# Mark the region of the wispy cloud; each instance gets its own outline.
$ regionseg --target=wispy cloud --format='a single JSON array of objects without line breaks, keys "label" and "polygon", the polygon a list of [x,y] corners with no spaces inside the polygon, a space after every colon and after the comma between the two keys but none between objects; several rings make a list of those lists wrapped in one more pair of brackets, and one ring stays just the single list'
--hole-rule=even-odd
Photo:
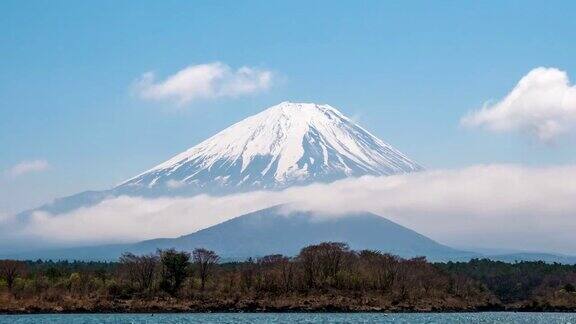
[{"label": "wispy cloud", "polygon": [[166,186],[171,189],[175,189],[183,187],[186,185],[184,182],[170,179],[170,180],[167,181]]},{"label": "wispy cloud", "polygon": [[570,84],[567,73],[558,69],[540,67],[534,69],[524,76],[505,98],[494,104],[488,104],[481,109],[470,114],[462,119],[461,123],[466,126],[481,127],[494,132],[501,132],[520,131],[531,135],[544,142],[551,142],[563,134],[573,132],[576,127],[576,86]]},{"label": "wispy cloud", "polygon": [[5,172],[10,176],[15,177],[30,173],[46,171],[49,167],[47,160],[30,160],[28,161],[23,161],[15,165]]},{"label": "wispy cloud", "polygon": [[148,199],[139,197],[120,197],[107,200],[95,206],[60,215],[37,212],[21,234],[68,243],[133,241],[159,237],[173,237],[190,233],[242,214],[281,203],[293,203],[294,208],[324,212],[335,216],[352,211],[372,211],[447,244],[501,248],[543,250],[570,253],[576,253],[573,243],[573,234],[576,229],[576,166],[564,166],[536,168],[513,165],[482,165],[461,169],[428,171],[411,174],[386,177],[367,177],[337,181],[331,184],[316,184],[304,187],[295,187],[279,192],[254,192],[219,197],[205,196]]},{"label": "wispy cloud", "polygon": [[175,102],[180,105],[203,99],[212,99],[228,97],[234,97],[252,94],[269,89],[273,80],[273,72],[266,70],[244,66],[235,70],[226,64],[219,62],[189,66],[162,80],[158,80],[154,72],[146,72],[135,82],[134,89],[141,98],[153,100],[166,100]]},{"label": "wispy cloud", "polygon": [[13,216],[10,215],[10,214],[0,211],[0,225],[4,225],[4,223],[8,223],[11,219],[12,221]]}]

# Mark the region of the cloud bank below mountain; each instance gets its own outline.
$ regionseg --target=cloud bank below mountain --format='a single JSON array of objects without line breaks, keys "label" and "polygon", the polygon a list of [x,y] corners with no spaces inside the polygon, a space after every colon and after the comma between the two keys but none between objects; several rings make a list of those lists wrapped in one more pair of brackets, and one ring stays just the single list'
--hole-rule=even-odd
[{"label": "cloud bank below mountain", "polygon": [[576,165],[541,168],[526,167],[515,165],[480,165],[456,170],[439,170],[385,177],[367,177],[347,179],[328,184],[316,184],[274,192],[262,191],[217,197],[205,195],[190,197],[168,197],[152,199],[123,196],[106,200],[97,205],[58,215],[36,212],[31,219],[17,230],[5,229],[12,234],[38,238],[58,244],[86,244],[135,241],[160,237],[173,237],[190,233],[245,213],[283,203],[291,203],[291,208],[319,211],[335,216],[354,211],[371,211],[422,233],[443,243],[459,246],[470,246],[576,253],[573,243],[573,234],[576,229]]}]

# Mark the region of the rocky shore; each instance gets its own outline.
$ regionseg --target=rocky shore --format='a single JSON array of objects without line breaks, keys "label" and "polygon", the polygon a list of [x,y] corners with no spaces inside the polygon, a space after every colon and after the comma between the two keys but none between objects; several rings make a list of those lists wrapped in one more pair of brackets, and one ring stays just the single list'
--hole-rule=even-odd
[{"label": "rocky shore", "polygon": [[466,301],[455,299],[443,299],[439,300],[429,299],[401,302],[392,302],[378,296],[355,296],[316,295],[312,296],[292,296],[276,298],[263,297],[257,298],[232,298],[220,299],[208,297],[202,297],[191,299],[163,298],[115,300],[108,300],[67,297],[57,301],[37,300],[18,300],[14,298],[4,296],[1,300],[0,307],[0,314],[31,314],[54,313],[188,313],[211,312],[467,312],[490,311],[544,311],[559,312],[576,311],[576,307],[567,305],[553,305],[545,303],[518,304],[504,305],[494,300],[474,301]]}]

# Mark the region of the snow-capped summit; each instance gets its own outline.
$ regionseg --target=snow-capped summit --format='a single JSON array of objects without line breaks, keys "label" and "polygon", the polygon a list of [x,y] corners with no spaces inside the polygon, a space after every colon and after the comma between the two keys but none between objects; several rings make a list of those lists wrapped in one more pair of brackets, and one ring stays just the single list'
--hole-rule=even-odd
[{"label": "snow-capped summit", "polygon": [[227,128],[197,145],[159,165],[119,185],[116,189],[127,189],[131,187],[164,189],[188,187],[200,190],[229,189],[279,189],[295,184],[304,184],[314,182],[326,182],[348,177],[355,177],[365,175],[387,175],[411,172],[423,169],[419,165],[391,146],[357,125],[332,106],[309,103],[283,102],[245,119]]}]

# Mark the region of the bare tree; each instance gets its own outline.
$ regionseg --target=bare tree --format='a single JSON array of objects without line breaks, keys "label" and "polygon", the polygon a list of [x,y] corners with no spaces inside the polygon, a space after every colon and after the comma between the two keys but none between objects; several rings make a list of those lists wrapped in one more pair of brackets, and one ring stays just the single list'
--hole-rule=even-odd
[{"label": "bare tree", "polygon": [[307,283],[309,287],[314,287],[320,282],[329,279],[334,279],[341,268],[346,255],[351,253],[347,244],[338,242],[325,242],[317,245],[313,245],[303,248],[299,254],[298,259],[301,263],[303,267]]},{"label": "bare tree", "polygon": [[285,257],[280,262],[281,279],[282,283],[283,290],[286,292],[292,289],[293,273],[293,264],[290,260],[289,258]]},{"label": "bare tree", "polygon": [[399,261],[398,257],[393,256],[389,254],[384,254],[378,251],[368,250],[363,250],[358,253],[362,268],[366,274],[366,284],[372,288],[379,290],[386,291],[390,289],[393,283]]},{"label": "bare tree", "polygon": [[201,290],[204,291],[206,282],[214,266],[219,260],[219,256],[213,251],[201,248],[198,248],[193,251],[193,261],[195,265],[196,265],[198,269],[201,282]]},{"label": "bare tree", "polygon": [[142,292],[150,292],[153,286],[157,271],[159,258],[158,254],[152,254],[137,256],[131,253],[127,252],[120,257],[120,261],[130,280],[135,283]]},{"label": "bare tree", "polygon": [[25,263],[21,261],[13,260],[0,260],[0,277],[6,281],[9,292],[10,290],[11,292],[16,278],[21,275],[25,268]]},{"label": "bare tree", "polygon": [[279,254],[269,255],[263,257],[258,260],[259,271],[260,275],[260,284],[265,289],[269,291],[289,291],[291,287],[292,277],[292,265],[289,258]]},{"label": "bare tree", "polygon": [[250,290],[253,286],[254,282],[255,270],[256,265],[253,259],[251,258],[250,258],[241,264],[240,271],[241,285],[243,289]]}]

